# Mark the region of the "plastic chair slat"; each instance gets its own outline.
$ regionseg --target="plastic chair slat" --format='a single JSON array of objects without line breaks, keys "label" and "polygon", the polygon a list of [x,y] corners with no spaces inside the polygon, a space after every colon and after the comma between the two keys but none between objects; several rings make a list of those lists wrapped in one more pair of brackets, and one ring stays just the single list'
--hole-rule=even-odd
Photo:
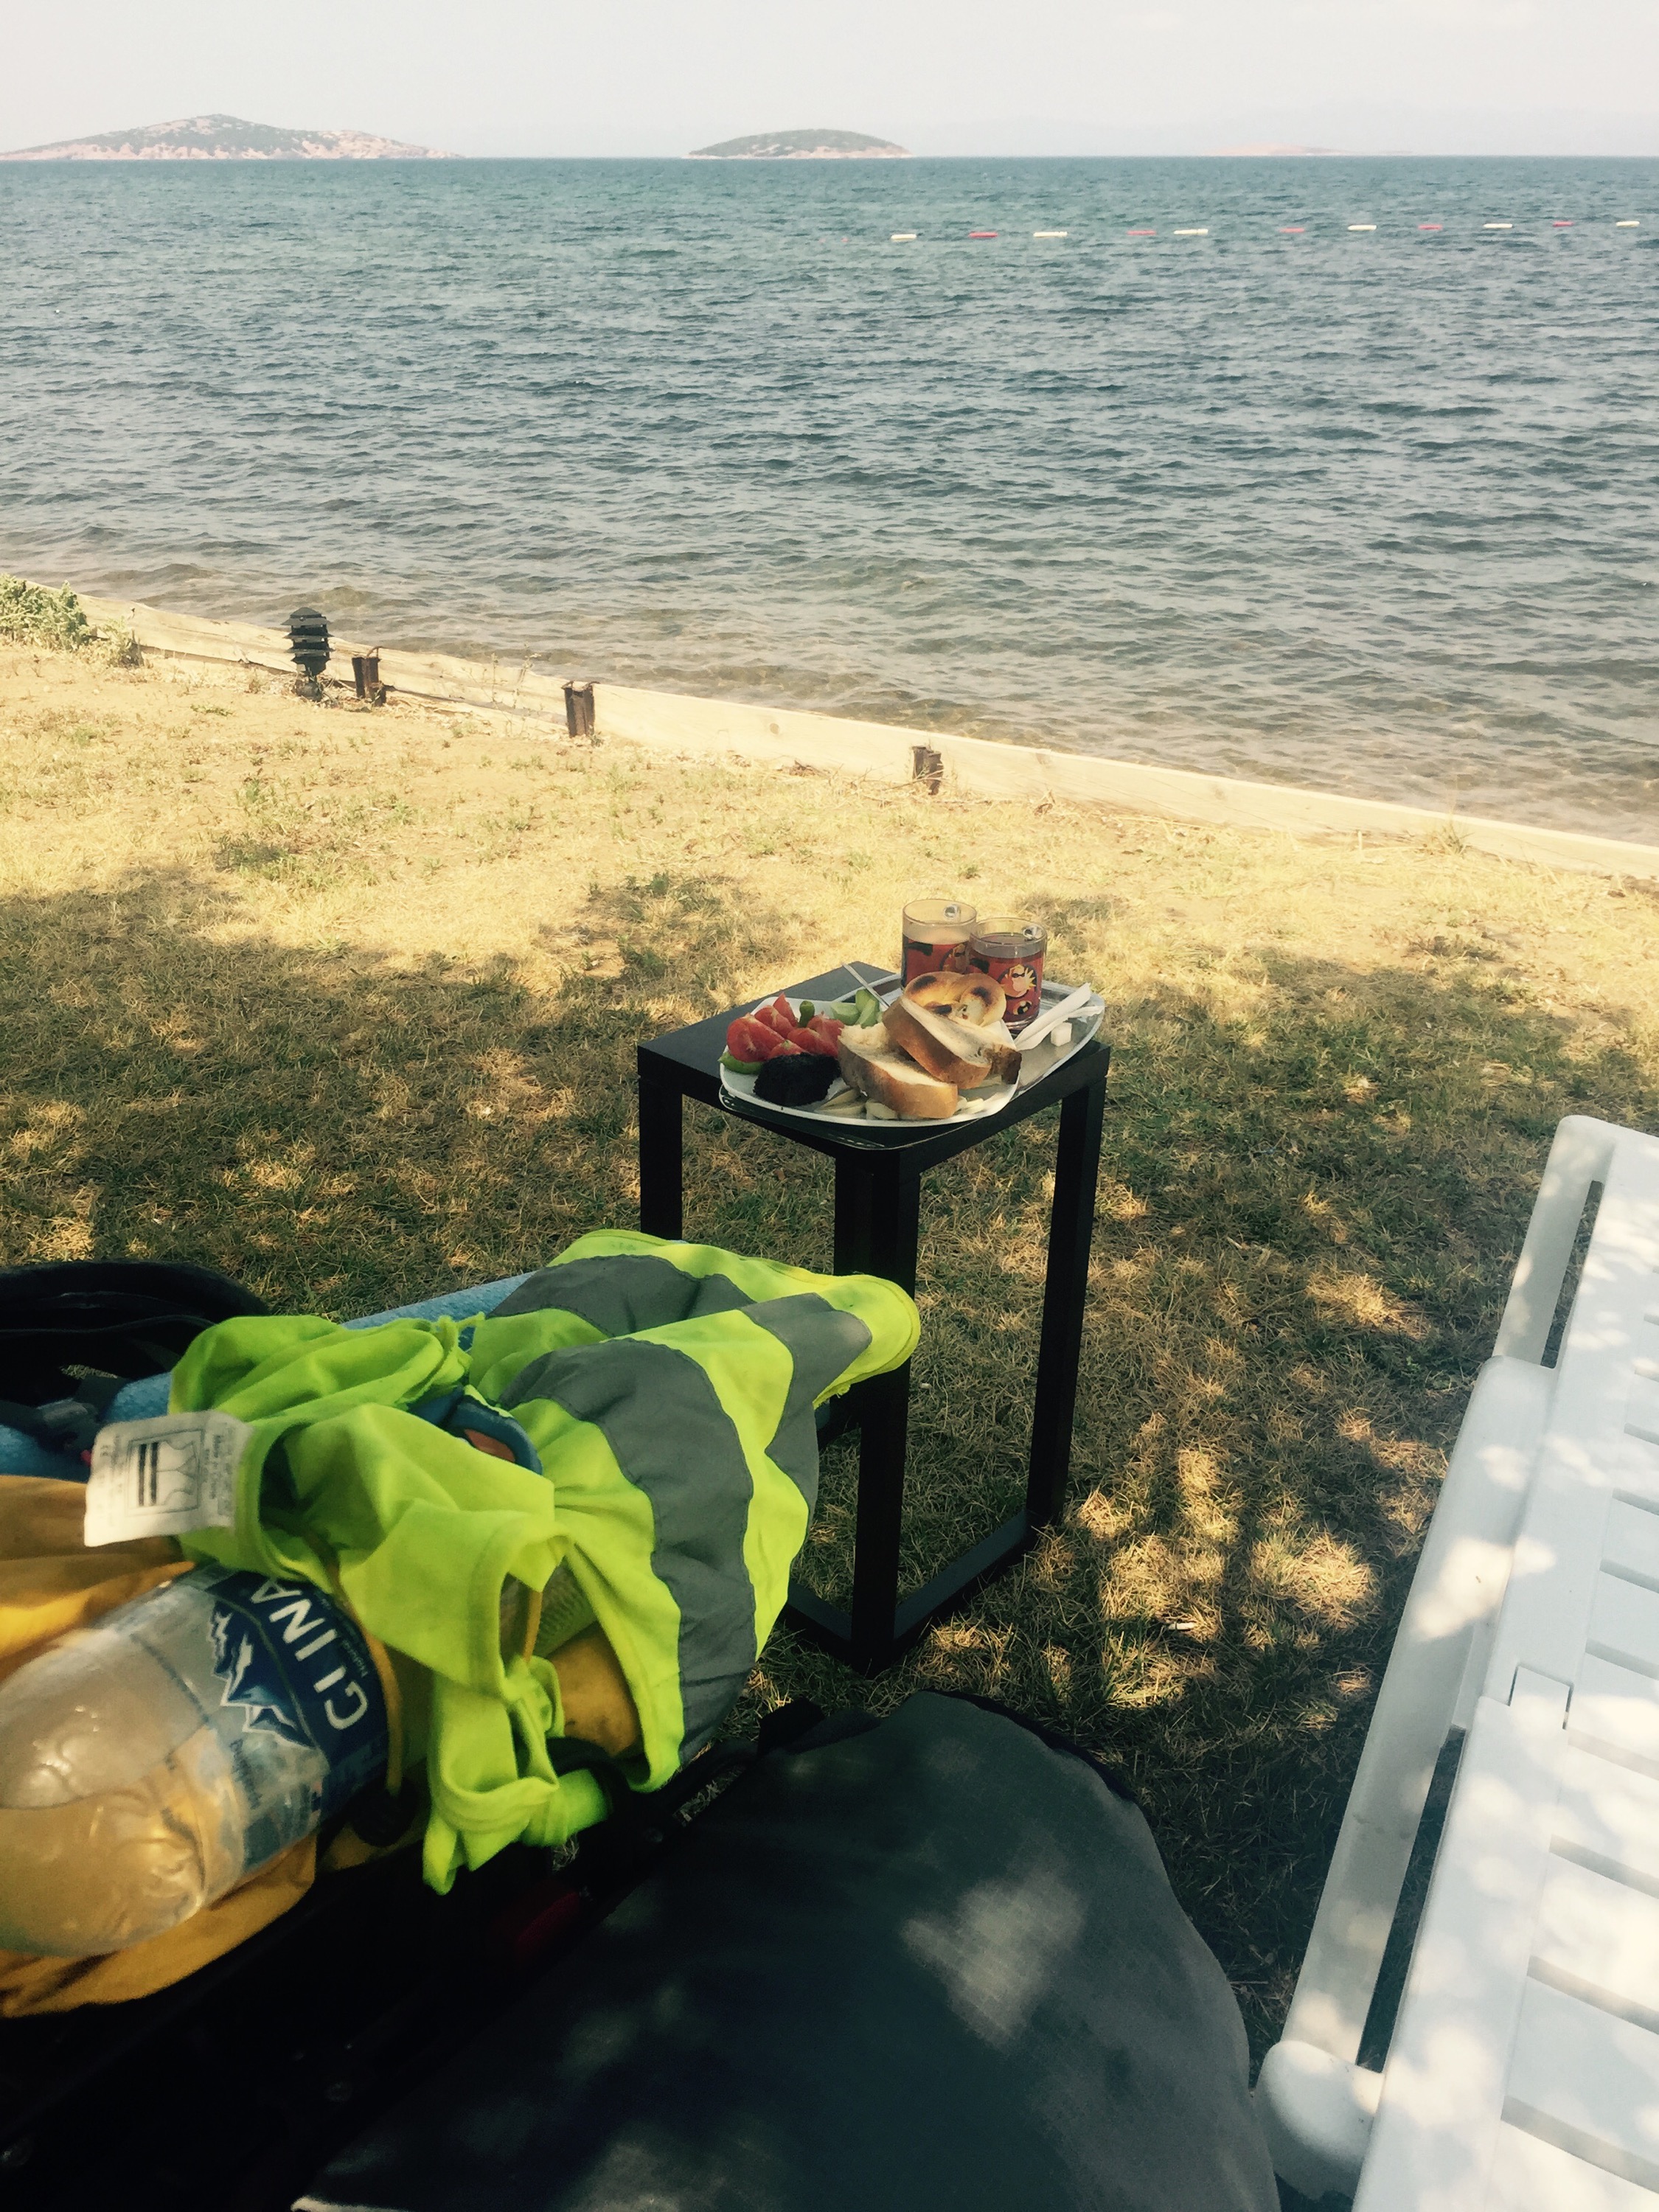
[{"label": "plastic chair slat", "polygon": [[1659,2191],[1659,2034],[1534,1980],[1527,1982],[1505,2086],[1504,2117],[1509,2123],[1643,2188]]},{"label": "plastic chair slat", "polygon": [[1557,1855],[1547,1876],[1540,1902],[1530,1972],[1533,1977],[1653,2030],[1659,2030],[1659,1899],[1613,1877]]},{"label": "plastic chair slat", "polygon": [[1483,2212],[1659,2212],[1659,2196],[1638,2184],[1624,2179],[1506,2124],[1501,2128],[1490,2191]]}]

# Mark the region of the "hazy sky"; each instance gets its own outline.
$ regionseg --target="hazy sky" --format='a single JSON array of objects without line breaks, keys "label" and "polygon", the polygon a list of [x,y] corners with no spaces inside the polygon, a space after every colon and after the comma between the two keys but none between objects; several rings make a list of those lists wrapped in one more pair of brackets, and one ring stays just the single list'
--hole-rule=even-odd
[{"label": "hazy sky", "polygon": [[1053,0],[1044,7],[971,0],[79,0],[69,13],[14,3],[5,32],[0,147],[15,147],[216,109],[260,122],[367,129],[473,155],[674,154],[741,131],[811,125],[872,131],[926,154],[1193,152],[1245,140],[1280,139],[1372,150],[1659,154],[1659,4],[1650,0]]}]

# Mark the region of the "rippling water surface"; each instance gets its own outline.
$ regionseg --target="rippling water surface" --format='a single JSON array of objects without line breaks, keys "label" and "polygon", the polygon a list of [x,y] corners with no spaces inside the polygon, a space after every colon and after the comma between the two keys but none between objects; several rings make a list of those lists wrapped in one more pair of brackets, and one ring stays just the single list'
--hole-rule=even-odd
[{"label": "rippling water surface", "polygon": [[1659,448],[1659,163],[1628,161],[1321,161],[0,166],[0,565],[206,613],[272,622],[305,599],[384,643],[513,655],[614,679],[781,702],[1659,839],[1656,487]]}]

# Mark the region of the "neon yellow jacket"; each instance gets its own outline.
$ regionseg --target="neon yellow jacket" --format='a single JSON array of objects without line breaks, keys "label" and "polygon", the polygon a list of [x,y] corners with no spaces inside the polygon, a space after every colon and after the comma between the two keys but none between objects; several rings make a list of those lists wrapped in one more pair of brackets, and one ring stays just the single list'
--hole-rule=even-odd
[{"label": "neon yellow jacket", "polygon": [[[547,1740],[563,1732],[556,1679],[545,1658],[501,1656],[502,1587],[509,1576],[540,1592],[554,1577],[605,1631],[627,1678],[642,1723],[634,1786],[656,1788],[707,1741],[739,1692],[776,1618],[816,1501],[816,1404],[908,1359],[920,1331],[913,1301],[877,1277],[833,1277],[630,1231],[600,1231],[580,1239],[489,1315],[467,1322],[401,1321],[354,1331],[312,1316],[246,1318],[220,1323],[195,1340],[173,1376],[172,1411],[222,1408],[252,1427],[239,1469],[235,1527],[196,1532],[183,1540],[191,1556],[338,1589],[372,1634],[430,1671],[425,1879],[441,1891],[513,1840],[556,1844],[604,1815],[605,1802],[592,1774],[555,1774]],[[541,1470],[484,1455],[434,1421],[459,1395],[484,1420],[505,1408],[529,1440]]]}]

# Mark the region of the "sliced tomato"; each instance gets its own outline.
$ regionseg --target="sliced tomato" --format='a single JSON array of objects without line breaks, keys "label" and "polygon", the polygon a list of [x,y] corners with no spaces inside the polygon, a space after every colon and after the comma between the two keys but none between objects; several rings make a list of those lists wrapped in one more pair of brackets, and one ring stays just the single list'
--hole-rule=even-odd
[{"label": "sliced tomato", "polygon": [[780,993],[772,1003],[770,1012],[782,1022],[786,1030],[795,1026],[797,1022],[797,1016],[787,998]]},{"label": "sliced tomato", "polygon": [[757,1008],[749,1018],[758,1023],[775,1035],[787,1036],[795,1025],[793,1015],[787,1017],[780,1016],[774,1006],[767,1005]]},{"label": "sliced tomato", "polygon": [[726,1034],[726,1049],[735,1060],[749,1063],[763,1062],[777,1053],[781,1041],[775,1030],[754,1017],[740,1015],[731,1023]]},{"label": "sliced tomato", "polygon": [[798,1026],[790,1032],[790,1041],[800,1052],[833,1058],[838,1057],[836,1044],[826,1040],[812,1028]]},{"label": "sliced tomato", "polygon": [[820,1014],[814,1017],[806,1027],[826,1042],[832,1054],[837,1052],[839,1037],[844,1025],[842,1021],[832,1017]]}]

